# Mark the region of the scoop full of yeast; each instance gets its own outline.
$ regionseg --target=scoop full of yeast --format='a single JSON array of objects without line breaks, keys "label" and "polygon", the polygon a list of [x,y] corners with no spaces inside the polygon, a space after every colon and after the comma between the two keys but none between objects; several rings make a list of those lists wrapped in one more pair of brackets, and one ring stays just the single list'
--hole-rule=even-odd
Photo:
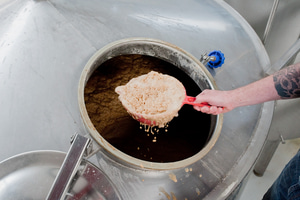
[{"label": "scoop full of yeast", "polygon": [[133,118],[142,123],[147,125],[154,126],[163,127],[175,117],[178,116],[178,112],[182,106],[182,102],[184,101],[186,93],[185,94],[185,89],[181,82],[175,78],[169,75],[163,74],[153,71],[152,71],[147,74],[131,79],[126,85],[118,86],[115,90],[119,95],[119,99],[128,112]]}]

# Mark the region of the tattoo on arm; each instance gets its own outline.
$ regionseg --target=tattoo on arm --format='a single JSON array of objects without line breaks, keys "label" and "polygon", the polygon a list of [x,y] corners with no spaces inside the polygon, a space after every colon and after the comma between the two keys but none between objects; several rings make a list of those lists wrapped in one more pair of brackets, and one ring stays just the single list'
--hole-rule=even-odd
[{"label": "tattoo on arm", "polygon": [[282,97],[283,98],[295,98],[300,97],[300,63],[298,64],[292,65],[284,69],[277,72],[273,75],[273,79],[278,95]]}]

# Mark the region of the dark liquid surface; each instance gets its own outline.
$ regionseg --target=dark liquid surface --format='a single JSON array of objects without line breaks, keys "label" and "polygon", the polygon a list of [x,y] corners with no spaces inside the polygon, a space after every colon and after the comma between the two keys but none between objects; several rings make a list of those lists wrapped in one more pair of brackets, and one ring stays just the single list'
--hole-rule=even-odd
[{"label": "dark liquid surface", "polygon": [[[158,133],[153,134],[144,130],[137,121],[130,117],[118,99],[118,95],[114,91],[117,86],[124,85],[133,78],[147,73],[151,71],[155,71],[173,76],[183,83],[189,96],[197,96],[201,91],[192,79],[186,74],[175,66],[162,60],[153,57],[138,55],[125,55],[112,58],[99,66],[89,79],[85,88],[85,101],[87,110],[90,118],[96,129],[111,145],[123,152],[138,159],[154,162],[172,162],[182,160],[192,156],[199,152],[205,145],[209,135],[211,119],[210,116],[194,110],[191,105],[184,105],[180,111],[178,117],[176,117],[170,122],[166,133],[164,129],[159,129]],[[156,142],[152,141],[156,136]]]}]

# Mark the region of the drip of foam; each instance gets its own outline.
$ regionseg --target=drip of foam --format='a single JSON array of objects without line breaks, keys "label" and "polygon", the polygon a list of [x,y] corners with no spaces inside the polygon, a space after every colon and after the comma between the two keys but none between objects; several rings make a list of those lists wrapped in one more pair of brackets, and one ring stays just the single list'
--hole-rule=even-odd
[{"label": "drip of foam", "polygon": [[[156,142],[157,140],[157,135],[159,134],[159,130],[161,130],[156,126],[151,126],[146,124],[140,123],[140,129],[143,129],[146,133],[147,131],[147,136],[150,136],[149,132],[150,133],[151,133],[152,136],[153,134],[153,140],[151,141]],[[167,132],[168,132],[168,124],[166,124],[165,128],[164,126],[164,131]]]}]

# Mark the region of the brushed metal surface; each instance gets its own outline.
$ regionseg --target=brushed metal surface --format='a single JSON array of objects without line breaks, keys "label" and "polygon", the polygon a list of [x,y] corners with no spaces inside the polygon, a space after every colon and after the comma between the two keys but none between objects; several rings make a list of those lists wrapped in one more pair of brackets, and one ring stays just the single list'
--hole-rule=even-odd
[{"label": "brushed metal surface", "polygon": [[[47,196],[65,158],[66,154],[62,152],[54,151],[32,151],[30,152],[26,152],[12,157],[0,162],[0,199],[11,200],[37,200],[46,199]],[[106,175],[94,165],[86,161],[82,161],[78,173],[70,179],[71,185],[68,189],[64,199],[73,200],[79,199],[94,200],[103,200],[108,199],[115,200],[120,199],[119,193]],[[58,199],[51,196],[51,199]]]},{"label": "brushed metal surface", "polygon": [[[85,65],[94,53],[106,45],[117,40],[133,37],[141,37],[159,39],[178,46],[198,58],[207,51],[220,50],[225,54],[226,60],[222,68],[214,70],[213,77],[219,89],[233,89],[264,77],[266,71],[270,66],[269,58],[259,38],[247,22],[234,10],[223,1],[196,0],[180,1],[115,1],[76,0],[72,1],[57,0],[49,1],[14,0],[10,1],[1,1],[0,6],[0,94],[0,136],[0,160],[28,151],[49,149],[63,151],[67,151],[71,137],[75,132],[87,134],[81,119],[77,98],[78,85],[81,73]],[[172,194],[179,199],[189,198],[223,199],[230,195],[251,168],[265,140],[273,112],[273,102],[240,108],[224,115],[224,122],[219,139],[205,157],[190,167],[192,171],[181,170],[176,183],[168,177],[173,171],[156,171],[140,172],[124,166],[103,155],[98,164],[101,169],[105,169],[108,175],[114,177],[118,188],[125,199],[153,199],[157,198],[166,199]],[[157,177],[156,181],[161,180],[160,184],[154,186],[139,177]]]}]

